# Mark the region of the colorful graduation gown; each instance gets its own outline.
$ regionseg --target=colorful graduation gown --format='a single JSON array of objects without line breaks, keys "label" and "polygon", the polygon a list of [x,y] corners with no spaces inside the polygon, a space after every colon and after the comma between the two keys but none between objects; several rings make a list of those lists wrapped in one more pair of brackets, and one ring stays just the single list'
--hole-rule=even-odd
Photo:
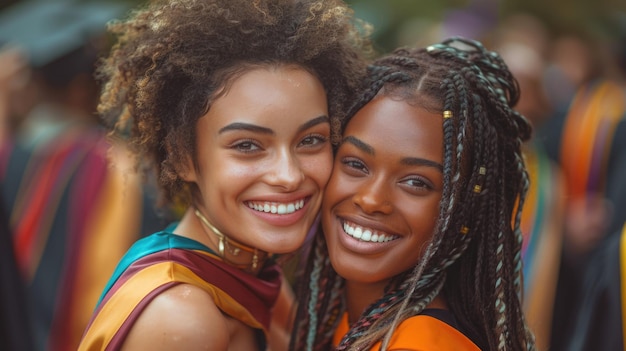
[{"label": "colorful graduation gown", "polygon": [[76,349],[100,294],[117,263],[134,241],[163,227],[162,221],[157,218],[141,185],[139,176],[123,173],[119,165],[112,166],[109,161],[110,146],[101,130],[82,126],[71,126],[47,140],[26,147],[16,142],[8,142],[0,147],[0,185],[3,205],[8,212],[16,262],[26,285],[25,297],[35,350],[62,351]]},{"label": "colorful graduation gown", "polygon": [[191,284],[202,289],[212,296],[218,308],[224,313],[243,322],[250,327],[268,333],[271,316],[270,311],[278,297],[281,281],[279,267],[274,264],[267,266],[256,276],[242,271],[223,262],[207,247],[193,240],[164,231],[139,240],[122,259],[105,289],[82,340],[79,350],[116,350],[120,348],[137,318],[150,301],[161,292],[178,284]]},{"label": "colorful graduation gown", "polygon": [[[413,350],[418,351],[427,350],[450,351],[480,351],[479,347],[460,331],[451,325],[436,317],[431,315],[429,311],[438,311],[426,309],[424,314],[414,316],[403,321],[399,324],[392,337],[388,346],[388,350]],[[333,345],[337,346],[343,337],[349,330],[348,316],[345,312],[335,332],[333,339]],[[369,350],[374,351],[379,351],[382,343],[378,342]]]},{"label": "colorful graduation gown", "polygon": [[541,145],[531,142],[524,150],[525,161],[530,180],[530,186],[522,213],[521,226],[523,237],[522,253],[524,285],[524,310],[528,323],[535,333],[537,346],[541,349],[548,349],[552,324],[552,308],[554,301],[561,256],[562,242],[563,238],[564,190],[563,177],[559,169],[546,155]]},{"label": "colorful graduation gown", "polygon": [[[624,150],[626,146],[626,91],[623,86],[609,79],[598,79],[581,86],[565,110],[546,121],[538,131],[537,140],[543,143],[549,156],[560,165],[565,177],[566,199],[594,199],[599,196],[613,204],[616,210],[606,223],[606,237],[617,233],[626,219],[626,211],[621,210],[626,206],[626,166],[624,166]],[[564,251],[559,272],[556,295],[553,312],[554,314],[550,348],[555,351],[568,350],[567,345],[572,338],[573,324],[580,317],[575,312],[580,303],[580,295],[583,289],[582,272],[587,264],[588,256],[572,258]]]},{"label": "colorful graduation gown", "polygon": [[[538,132],[537,140],[543,143],[550,158],[557,162],[563,171],[566,180],[565,184],[568,197],[573,198],[585,197],[589,194],[600,195],[614,202],[621,199],[616,196],[615,187],[622,184],[626,169],[620,161],[624,159],[621,155],[626,145],[626,90],[624,86],[609,80],[597,80],[584,85],[579,89],[566,110],[547,121]],[[609,233],[617,232],[621,226],[624,215],[620,214],[608,224]],[[625,195],[622,188],[619,196]]]}]

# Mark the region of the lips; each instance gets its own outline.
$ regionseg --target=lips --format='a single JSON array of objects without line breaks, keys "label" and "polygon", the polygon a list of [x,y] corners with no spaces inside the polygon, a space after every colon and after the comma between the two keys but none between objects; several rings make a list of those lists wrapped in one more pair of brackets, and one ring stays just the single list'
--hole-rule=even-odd
[{"label": "lips", "polygon": [[341,221],[342,223],[343,231],[348,235],[356,239],[364,242],[379,243],[383,243],[391,241],[399,238],[399,236],[382,231],[372,228],[360,225],[350,221],[343,219]]}]

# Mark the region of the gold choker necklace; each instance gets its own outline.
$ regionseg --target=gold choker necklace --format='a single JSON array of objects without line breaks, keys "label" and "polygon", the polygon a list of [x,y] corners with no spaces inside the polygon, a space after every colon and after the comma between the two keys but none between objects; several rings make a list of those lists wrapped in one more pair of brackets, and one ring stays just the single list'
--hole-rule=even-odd
[{"label": "gold choker necklace", "polygon": [[[199,210],[195,209],[195,214],[201,221],[208,228],[219,238],[218,247],[218,252],[224,261],[239,268],[244,268],[255,273],[259,265],[259,249],[239,243],[229,238],[208,221],[208,220]],[[241,264],[235,263],[227,259],[225,253],[227,251],[234,256],[238,256],[242,250],[247,252],[252,253],[252,262],[249,264]]]}]

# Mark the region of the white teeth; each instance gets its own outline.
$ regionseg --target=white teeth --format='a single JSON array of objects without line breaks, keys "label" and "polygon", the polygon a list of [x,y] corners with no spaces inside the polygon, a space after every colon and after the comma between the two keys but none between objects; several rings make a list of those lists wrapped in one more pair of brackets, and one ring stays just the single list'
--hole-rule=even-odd
[{"label": "white teeth", "polygon": [[[365,230],[363,233],[362,237],[361,235],[361,240],[366,241],[370,241],[371,237],[371,233],[372,234],[370,230]],[[373,241],[372,239],[371,241]]]},{"label": "white teeth", "polygon": [[344,232],[353,237],[362,241],[371,242],[387,242],[392,240],[397,239],[397,236],[383,233],[375,230],[362,227],[352,223],[344,222],[343,225]]},{"label": "white teeth", "polygon": [[354,229],[353,234],[354,232],[353,237],[354,237],[358,239],[360,239],[362,236],[362,229],[359,227],[358,227]]},{"label": "white teeth", "polygon": [[248,207],[257,211],[261,212],[277,214],[289,214],[299,210],[304,207],[304,199],[289,203],[282,204],[284,203],[262,202],[264,203],[248,202],[247,205]]}]

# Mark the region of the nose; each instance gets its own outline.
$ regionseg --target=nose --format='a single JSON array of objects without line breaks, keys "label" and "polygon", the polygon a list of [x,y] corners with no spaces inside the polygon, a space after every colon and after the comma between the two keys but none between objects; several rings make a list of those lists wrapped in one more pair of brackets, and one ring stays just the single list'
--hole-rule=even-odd
[{"label": "nose", "polygon": [[297,189],[305,179],[305,176],[301,166],[300,161],[297,156],[293,154],[290,150],[281,150],[273,161],[267,173],[267,177],[266,177],[268,184],[282,188],[287,191],[292,191]]},{"label": "nose", "polygon": [[362,183],[360,187],[353,197],[353,202],[367,214],[374,214],[378,213],[387,215],[392,213],[393,209],[393,206],[391,198],[391,189],[387,186],[385,177],[381,177],[373,178],[371,181]]}]

